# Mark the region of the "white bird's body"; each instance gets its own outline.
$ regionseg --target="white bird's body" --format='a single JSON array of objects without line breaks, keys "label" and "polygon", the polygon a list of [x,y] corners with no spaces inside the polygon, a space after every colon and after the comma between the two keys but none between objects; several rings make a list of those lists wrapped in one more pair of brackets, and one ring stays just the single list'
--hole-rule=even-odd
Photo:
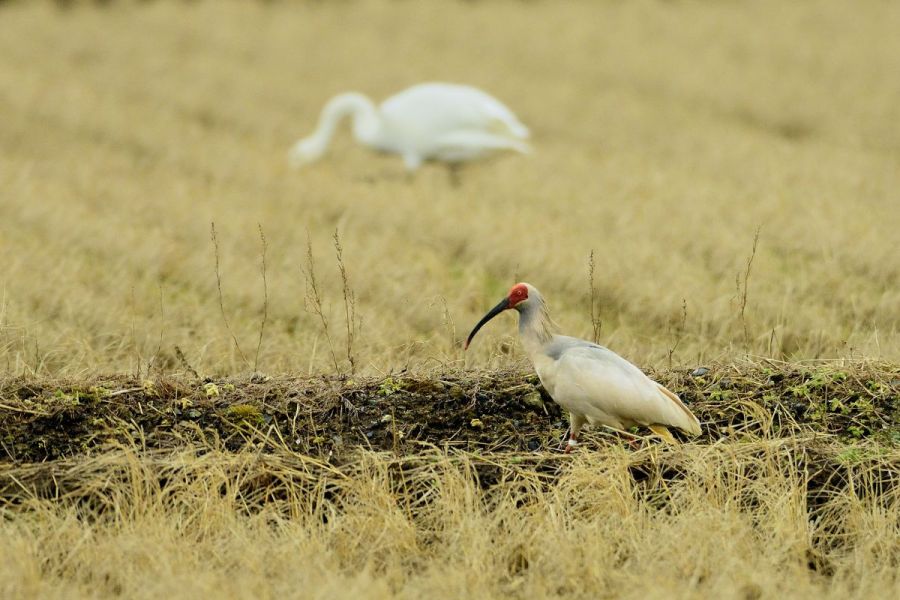
[{"label": "white bird's body", "polygon": [[[539,377],[550,396],[572,415],[573,422],[583,419],[592,424],[601,424],[621,431],[636,426],[673,426],[690,433],[700,434],[698,421],[673,393],[650,379],[632,363],[604,347],[571,337],[556,335],[547,347],[529,353]],[[558,353],[556,359],[547,353]]]},{"label": "white bird's body", "polygon": [[469,341],[484,323],[507,308],[514,308],[520,313],[519,332],[523,345],[545,389],[558,404],[570,413],[570,447],[575,445],[579,431],[585,422],[604,425],[620,431],[636,426],[646,426],[668,441],[674,440],[666,427],[675,427],[691,435],[697,435],[701,433],[699,421],[675,394],[646,376],[639,368],[607,348],[581,339],[555,334],[554,326],[540,293],[531,284],[516,284],[506,299],[485,316],[469,336]]},{"label": "white bird's body", "polygon": [[354,137],[361,143],[381,151],[400,154],[408,170],[415,170],[426,160],[431,159],[454,163],[476,159],[500,150],[529,151],[526,141],[530,132],[505,105],[485,92],[469,86],[441,83],[426,83],[411,87],[387,99],[377,108],[366,96],[356,93],[340,94],[327,103],[321,114],[316,133],[295,143],[290,153],[291,164],[298,166],[317,160],[324,154],[340,120],[347,116],[352,116]]}]

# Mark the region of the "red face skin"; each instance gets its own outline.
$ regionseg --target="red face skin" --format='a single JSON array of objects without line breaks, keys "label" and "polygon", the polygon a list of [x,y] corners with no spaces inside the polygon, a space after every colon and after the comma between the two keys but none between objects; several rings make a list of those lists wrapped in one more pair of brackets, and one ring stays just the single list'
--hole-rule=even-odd
[{"label": "red face skin", "polygon": [[526,285],[522,284],[517,284],[511,288],[508,297],[509,308],[512,309],[519,303],[527,299],[528,297],[528,291]]}]

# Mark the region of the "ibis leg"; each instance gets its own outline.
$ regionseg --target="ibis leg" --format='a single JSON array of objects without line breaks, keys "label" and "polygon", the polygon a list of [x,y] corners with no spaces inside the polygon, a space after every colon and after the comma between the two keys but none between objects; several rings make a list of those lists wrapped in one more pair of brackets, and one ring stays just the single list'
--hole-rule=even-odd
[{"label": "ibis leg", "polygon": [[568,455],[577,444],[578,437],[581,427],[586,423],[586,418],[582,415],[574,413],[570,413],[570,418],[569,439],[564,451]]}]

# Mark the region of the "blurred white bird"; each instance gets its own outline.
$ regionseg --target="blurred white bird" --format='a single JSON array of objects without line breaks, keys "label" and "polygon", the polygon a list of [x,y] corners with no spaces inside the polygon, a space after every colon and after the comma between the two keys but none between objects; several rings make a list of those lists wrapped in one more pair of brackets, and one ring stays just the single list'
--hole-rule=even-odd
[{"label": "blurred white bird", "polygon": [[512,287],[508,295],[479,321],[467,338],[466,349],[480,328],[498,314],[508,309],[515,309],[519,314],[519,335],[525,350],[532,361],[541,382],[551,397],[570,414],[569,440],[566,449],[567,454],[576,444],[581,427],[586,423],[603,425],[619,431],[635,426],[645,426],[670,443],[676,441],[666,427],[675,427],[691,435],[700,435],[700,422],[675,394],[649,378],[633,364],[606,348],[587,341],[553,333],[556,327],[550,317],[546,304],[537,289],[524,282]]},{"label": "blurred white bird", "polygon": [[319,159],[325,152],[339,122],[347,115],[353,118],[353,134],[357,141],[378,150],[401,155],[408,171],[414,171],[426,160],[431,159],[453,163],[476,159],[497,151],[510,150],[526,153],[530,149],[526,141],[530,132],[505,105],[485,92],[469,86],[441,83],[426,83],[413,86],[387,99],[377,108],[369,98],[359,93],[342,93],[328,102],[322,111],[315,133],[297,142],[288,154],[291,166],[298,167]]}]

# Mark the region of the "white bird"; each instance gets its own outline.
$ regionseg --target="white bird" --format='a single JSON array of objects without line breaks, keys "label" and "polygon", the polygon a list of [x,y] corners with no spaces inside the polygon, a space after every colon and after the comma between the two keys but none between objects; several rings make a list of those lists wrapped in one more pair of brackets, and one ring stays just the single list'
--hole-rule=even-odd
[{"label": "white bird", "polygon": [[470,86],[441,83],[426,83],[413,86],[390,97],[377,108],[367,96],[353,92],[341,94],[331,99],[322,110],[316,131],[310,136],[300,140],[292,147],[289,156],[292,166],[298,167],[319,159],[325,152],[339,122],[347,115],[353,118],[353,134],[357,141],[378,150],[401,155],[408,171],[414,171],[426,160],[431,159],[453,163],[476,159],[501,150],[513,150],[526,154],[530,147],[524,142],[529,136],[529,131],[505,105],[485,92]]},{"label": "white bird", "polygon": [[542,384],[551,397],[570,414],[569,440],[566,449],[567,454],[577,443],[578,435],[584,423],[601,424],[619,431],[636,426],[645,426],[670,443],[675,441],[667,427],[675,427],[691,435],[700,435],[700,422],[674,393],[647,377],[639,368],[605,347],[581,339],[555,334],[556,326],[550,317],[546,303],[536,288],[525,282],[512,287],[508,295],[479,321],[467,338],[466,349],[480,328],[495,316],[510,308],[519,312],[519,334],[524,348],[532,362]]}]

